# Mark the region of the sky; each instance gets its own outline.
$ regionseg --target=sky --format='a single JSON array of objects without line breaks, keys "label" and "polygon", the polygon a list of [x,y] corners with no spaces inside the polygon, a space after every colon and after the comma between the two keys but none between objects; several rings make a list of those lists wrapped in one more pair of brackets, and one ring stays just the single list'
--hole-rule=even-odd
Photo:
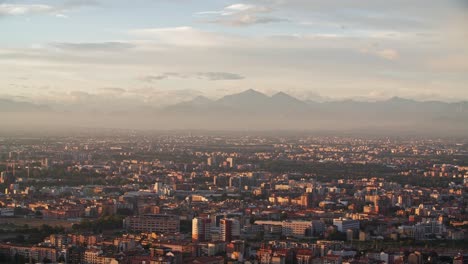
[{"label": "sky", "polygon": [[218,0],[9,0],[0,0],[0,98],[44,104],[94,104],[112,108],[136,105],[164,106],[191,99],[201,95],[214,99],[252,88],[270,95],[283,90],[300,99],[317,101],[351,99],[374,101],[396,96],[420,100],[468,101],[468,0],[429,1],[425,0],[248,0],[240,1]]}]

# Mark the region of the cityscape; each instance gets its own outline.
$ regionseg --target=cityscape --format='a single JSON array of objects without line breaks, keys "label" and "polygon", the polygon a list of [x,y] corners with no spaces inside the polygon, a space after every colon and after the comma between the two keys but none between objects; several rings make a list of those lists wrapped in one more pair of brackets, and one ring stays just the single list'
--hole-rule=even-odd
[{"label": "cityscape", "polygon": [[0,264],[463,264],[468,262],[468,0],[111,0],[0,0]]},{"label": "cityscape", "polygon": [[465,263],[467,247],[467,230],[468,144],[466,140],[385,137],[365,138],[354,136],[315,136],[285,133],[255,135],[238,132],[180,132],[153,133],[133,131],[106,132],[84,131],[72,136],[20,137],[1,137],[1,182],[0,211],[1,231],[0,256],[4,262],[85,263],[371,263]]}]

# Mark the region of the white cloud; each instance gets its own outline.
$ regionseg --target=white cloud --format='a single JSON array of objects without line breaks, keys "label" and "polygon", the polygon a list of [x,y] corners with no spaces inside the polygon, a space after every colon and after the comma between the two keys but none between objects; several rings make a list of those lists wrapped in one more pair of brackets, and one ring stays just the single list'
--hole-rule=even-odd
[{"label": "white cloud", "polygon": [[[325,97],[335,97],[342,94],[347,97],[357,94],[366,94],[366,89],[375,89],[383,91],[393,91],[394,87],[410,87],[416,91],[428,89],[446,89],[447,93],[464,97],[468,96],[460,80],[467,77],[437,76],[441,72],[439,68],[427,66],[428,54],[442,54],[445,43],[436,38],[437,34],[420,36],[416,34],[394,30],[360,28],[330,31],[315,31],[311,28],[296,32],[291,31],[290,35],[271,36],[259,30],[259,35],[242,35],[242,29],[231,30],[239,34],[223,32],[208,31],[188,26],[167,28],[145,28],[132,30],[124,37],[125,41],[111,41],[83,43],[52,43],[33,50],[0,49],[3,61],[0,65],[0,72],[14,72],[18,74],[31,73],[31,82],[56,87],[67,85],[61,89],[90,90],[99,87],[153,88],[159,91],[166,89],[202,89],[209,96],[215,94],[222,95],[247,88],[304,91],[311,89],[318,91]],[[219,75],[194,75],[209,72],[228,73],[245,73],[249,77],[238,81],[210,82],[206,80],[219,79]],[[170,81],[144,83],[135,78],[155,73],[156,78],[166,79],[158,74],[172,72],[191,77],[170,76]],[[254,8],[250,5],[232,7],[221,10],[239,13]],[[386,75],[380,73],[389,71],[404,72],[413,77],[404,79],[400,74]],[[147,94],[154,98],[162,98],[162,92]],[[397,94],[403,96],[410,94],[403,90]],[[461,58],[457,68],[464,69]],[[440,79],[437,84],[426,79]],[[222,88],[227,92],[215,92]],[[247,23],[252,23],[247,15]],[[106,50],[106,52],[88,52]],[[4,76],[2,82],[8,82]]]},{"label": "white cloud", "polygon": [[135,45],[127,42],[121,42],[114,41],[110,42],[103,42],[81,43],[72,43],[66,42],[56,43],[52,43],[51,46],[61,50],[67,50],[90,51],[102,51],[106,52],[127,50],[135,47]]},{"label": "white cloud", "polygon": [[199,30],[191,27],[183,26],[184,27],[162,28],[154,28],[138,29],[130,31],[130,34],[136,37],[142,38],[146,40],[156,40],[160,44],[172,45],[177,46],[194,46],[198,47],[203,46],[213,46],[225,43],[228,39],[224,36],[222,34],[218,34],[206,31]]},{"label": "white cloud", "polygon": [[239,3],[237,4],[233,4],[226,7],[223,9],[227,10],[244,11],[255,8],[257,6],[252,5],[242,4],[243,3]]},{"label": "white cloud", "polygon": [[399,55],[398,51],[397,51],[393,49],[386,49],[378,51],[375,53],[382,58],[389,60],[394,60],[398,59],[400,55]]},{"label": "white cloud", "polygon": [[64,14],[56,14],[55,16],[59,18],[68,18],[68,16]]},{"label": "white cloud", "polygon": [[68,0],[59,5],[35,4],[16,4],[0,3],[0,16],[17,16],[40,15],[53,15],[58,18],[69,18],[65,13],[68,11],[85,6],[97,5],[99,2],[92,0]]},{"label": "white cloud", "polygon": [[204,72],[188,73],[170,72],[166,72],[161,74],[155,75],[149,75],[139,78],[143,81],[148,82],[152,82],[170,79],[197,79],[213,81],[232,80],[241,80],[245,78],[245,77],[239,74],[227,72]]},{"label": "white cloud", "polygon": [[364,54],[370,54],[381,58],[387,60],[392,61],[396,60],[400,58],[400,55],[398,51],[394,49],[388,49],[390,48],[384,49],[380,49],[376,50],[375,48],[364,48],[366,49],[361,49],[360,52]]},{"label": "white cloud", "polygon": [[215,23],[233,26],[246,26],[258,24],[263,24],[275,22],[284,22],[289,20],[283,18],[269,15],[271,13],[275,10],[267,6],[239,3],[235,3],[237,4],[232,4],[225,7],[221,10],[215,11],[204,11],[196,13],[203,16],[209,16],[203,21],[211,23]]},{"label": "white cloud", "polygon": [[7,15],[16,16],[20,15],[41,14],[45,14],[54,12],[57,10],[53,7],[48,5],[38,4],[0,4],[0,15]]}]

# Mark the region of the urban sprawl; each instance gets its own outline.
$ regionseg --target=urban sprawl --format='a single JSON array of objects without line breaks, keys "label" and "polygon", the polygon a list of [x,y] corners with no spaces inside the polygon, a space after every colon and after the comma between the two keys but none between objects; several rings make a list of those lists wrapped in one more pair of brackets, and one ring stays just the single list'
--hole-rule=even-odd
[{"label": "urban sprawl", "polygon": [[0,137],[0,263],[170,264],[195,263],[206,264],[243,263],[274,264],[409,263],[468,263],[468,206],[467,201],[468,179],[468,144],[466,140],[399,137],[312,136],[304,134],[219,133],[185,132],[164,133],[121,132],[88,134],[79,136]]}]

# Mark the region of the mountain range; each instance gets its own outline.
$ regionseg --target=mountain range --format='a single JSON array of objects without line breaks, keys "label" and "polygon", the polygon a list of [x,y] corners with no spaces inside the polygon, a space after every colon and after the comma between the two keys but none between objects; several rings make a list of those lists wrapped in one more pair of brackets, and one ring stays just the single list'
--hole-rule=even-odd
[{"label": "mountain range", "polygon": [[279,92],[271,96],[266,95],[260,92],[251,89],[240,93],[225,96],[217,100],[212,100],[202,96],[197,97],[190,101],[180,103],[165,108],[164,111],[169,112],[180,112],[189,111],[193,112],[214,111],[232,111],[262,113],[309,113],[316,111],[341,114],[377,112],[383,114],[390,115],[394,113],[399,113],[413,114],[417,113],[428,114],[435,114],[441,117],[449,115],[450,116],[458,114],[468,113],[468,102],[464,101],[454,103],[450,103],[439,101],[419,101],[397,97],[394,97],[384,101],[368,102],[362,101],[348,100],[324,102],[318,102],[307,100],[301,100],[283,92]]},{"label": "mountain range", "polygon": [[40,111],[49,111],[51,110],[48,106],[40,105],[35,104],[27,102],[20,102],[7,99],[1,99],[0,97],[0,112],[19,112]]},{"label": "mountain range", "polygon": [[382,101],[368,102],[351,100],[320,102],[301,100],[283,92],[269,96],[251,89],[240,93],[225,96],[219,99],[215,100],[200,96],[188,101],[161,108],[146,105],[138,108],[126,109],[122,107],[111,112],[97,109],[86,111],[74,108],[59,111],[52,106],[37,105],[29,103],[0,99],[0,117],[8,115],[12,123],[17,122],[20,126],[26,119],[30,124],[33,120],[39,125],[70,125],[95,126],[152,129],[198,129],[221,130],[312,130],[335,131],[378,131],[387,133],[402,132],[419,134],[423,133],[463,135],[468,135],[468,101],[452,103],[437,101],[419,101],[397,97]]},{"label": "mountain range", "polygon": [[212,100],[206,97],[199,96],[190,101],[184,102],[164,108],[164,111],[192,111],[237,111],[260,112],[266,112],[281,110],[283,111],[306,109],[307,103],[282,92],[269,96],[251,89],[240,93],[225,96],[217,100]]}]

